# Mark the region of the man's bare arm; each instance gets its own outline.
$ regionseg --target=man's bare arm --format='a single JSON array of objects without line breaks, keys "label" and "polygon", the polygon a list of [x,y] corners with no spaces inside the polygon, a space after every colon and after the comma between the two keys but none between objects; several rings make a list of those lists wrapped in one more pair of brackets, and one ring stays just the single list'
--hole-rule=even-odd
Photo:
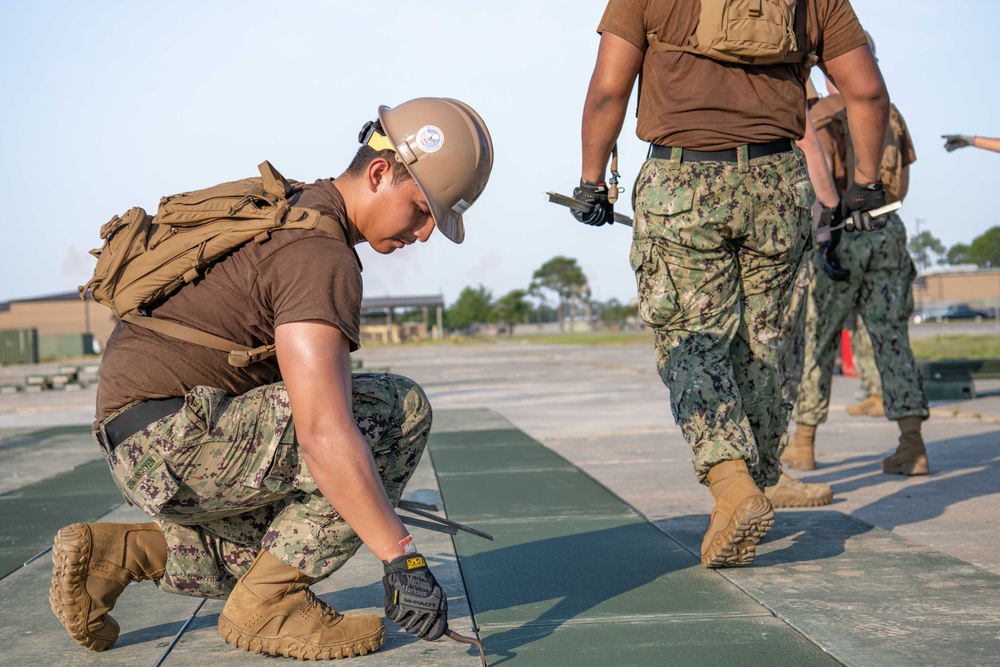
[{"label": "man's bare arm", "polygon": [[337,328],[323,321],[302,321],[279,325],[274,332],[277,356],[291,405],[297,440],[308,468],[320,491],[355,531],[375,556],[386,562],[404,554],[403,547],[398,543],[409,534],[400,521],[385,492],[369,447],[357,427],[352,410],[352,388],[348,338]]},{"label": "man's bare arm", "polygon": [[582,130],[583,162],[581,175],[584,180],[594,183],[604,182],[605,170],[613,147],[621,130],[634,82],[642,64],[643,52],[630,42],[609,32],[604,32],[601,36],[599,52],[584,106]]},{"label": "man's bare arm", "polygon": [[847,109],[848,122],[857,161],[854,182],[867,183],[880,179],[880,165],[885,142],[889,113],[889,96],[880,71],[868,45],[863,45],[831,60],[822,65],[823,70],[834,83],[844,98]]}]

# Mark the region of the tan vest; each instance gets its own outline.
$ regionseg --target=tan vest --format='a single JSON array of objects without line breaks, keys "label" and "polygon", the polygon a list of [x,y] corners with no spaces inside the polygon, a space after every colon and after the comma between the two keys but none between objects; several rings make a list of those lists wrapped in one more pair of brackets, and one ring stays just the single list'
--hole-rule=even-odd
[{"label": "tan vest", "polygon": [[[850,136],[846,110],[842,98],[838,95],[832,95],[820,99],[810,110],[810,117],[817,130],[821,131],[825,128],[835,143],[833,159],[833,175],[841,194],[853,183],[855,159],[854,147]],[[901,178],[907,152],[905,123],[895,105],[890,105],[890,114],[881,166],[881,176],[886,192],[886,203],[900,202]]]}]

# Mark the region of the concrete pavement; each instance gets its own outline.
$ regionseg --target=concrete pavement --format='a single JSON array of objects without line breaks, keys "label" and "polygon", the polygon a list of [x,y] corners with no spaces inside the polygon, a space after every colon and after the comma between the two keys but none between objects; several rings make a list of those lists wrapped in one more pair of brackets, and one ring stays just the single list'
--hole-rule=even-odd
[{"label": "concrete pavement", "polygon": [[[857,380],[837,377],[834,383],[830,420],[817,433],[819,469],[800,477],[830,483],[836,493],[833,505],[813,510],[782,511],[751,568],[697,573],[734,586],[767,615],[842,664],[1000,664],[1000,533],[996,519],[1000,498],[1000,392],[986,385],[986,395],[969,402],[935,405],[924,429],[933,474],[920,479],[881,475],[879,461],[895,447],[896,426],[884,420],[848,416],[842,408],[852,400]],[[694,559],[712,502],[707,490],[693,480],[689,451],[670,415],[666,392],[655,372],[651,346],[594,347],[505,343],[492,344],[384,347],[360,352],[368,367],[385,367],[421,382],[444,421],[460,431],[462,416],[484,408],[564,459],[617,496]],[[103,654],[91,654],[74,645],[52,616],[45,599],[50,566],[44,557],[0,579],[0,597],[16,601],[0,614],[0,664],[71,662],[75,664],[155,664],[199,601],[161,594],[148,584],[137,585],[123,596],[118,617],[131,628],[123,645]],[[94,390],[0,397],[0,500],[98,456],[85,439],[50,430],[57,425],[87,423]],[[214,633],[215,602],[207,604],[195,617],[165,664],[252,664],[261,658],[230,650]],[[364,552],[318,591],[339,609],[379,610],[378,564]],[[415,642],[392,627],[388,646],[358,664],[477,665],[478,659],[457,644]],[[448,582],[456,630],[470,633],[474,627],[452,541],[420,532],[421,549],[434,551],[438,576]],[[517,655],[491,654],[491,663],[554,664],[522,639]],[[425,499],[440,498],[439,477],[428,459],[413,490]],[[710,647],[701,647],[696,664],[714,664]],[[127,520],[133,510],[118,507],[105,519]],[[27,435],[49,427],[50,434],[29,447]],[[592,544],[593,549],[615,550],[615,544]],[[489,651],[492,633],[487,627],[482,634]],[[577,627],[564,618],[559,628]]]}]

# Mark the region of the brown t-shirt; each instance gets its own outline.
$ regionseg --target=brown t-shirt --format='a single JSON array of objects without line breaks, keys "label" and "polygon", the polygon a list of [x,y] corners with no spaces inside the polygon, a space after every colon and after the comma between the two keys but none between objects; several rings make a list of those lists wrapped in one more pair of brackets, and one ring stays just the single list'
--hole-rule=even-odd
[{"label": "brown t-shirt", "polygon": [[[362,293],[361,264],[352,245],[317,230],[284,230],[273,233],[271,239],[263,243],[249,242],[208,268],[203,277],[187,285],[150,311],[154,317],[174,321],[252,348],[273,343],[276,325],[310,319],[327,321],[342,330],[349,340],[352,352],[359,347],[359,324]],[[108,342],[100,368],[96,418],[98,423],[133,400],[185,395],[194,386],[205,385],[220,388],[233,396],[282,379],[275,356],[239,369],[228,364],[228,354],[148,330],[119,322]],[[305,186],[292,204],[316,210],[341,225],[350,244],[361,237],[347,217],[343,200],[330,179]]]},{"label": "brown t-shirt", "polygon": [[[832,163],[832,173],[838,192],[842,194],[850,184],[848,176],[853,174],[853,165],[848,169],[848,163],[853,160],[851,143],[843,97],[837,93],[823,98],[813,106],[809,113],[818,133],[824,151]],[[904,119],[896,106],[892,103],[881,165],[881,177],[885,186],[887,203],[900,201],[901,175],[904,168],[915,162],[917,158],[912,140]]]},{"label": "brown t-shirt", "polygon": [[[782,138],[797,139],[803,137],[805,125],[805,103],[804,84],[809,72],[804,64],[744,66],[719,62],[707,57],[681,52],[656,52],[647,48],[647,33],[656,32],[662,42],[685,46],[697,27],[700,11],[700,0],[610,0],[598,29],[617,35],[644,51],[636,134],[644,141],[699,150],[722,150],[748,143],[763,143]],[[814,52],[822,63],[866,44],[865,34],[848,0],[799,0],[796,15],[796,34],[798,49]]]}]

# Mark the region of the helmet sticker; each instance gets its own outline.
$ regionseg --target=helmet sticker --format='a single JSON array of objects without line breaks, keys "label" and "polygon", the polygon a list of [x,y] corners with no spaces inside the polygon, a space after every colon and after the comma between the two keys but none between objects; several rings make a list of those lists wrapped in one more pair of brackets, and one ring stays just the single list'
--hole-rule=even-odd
[{"label": "helmet sticker", "polygon": [[455,213],[459,215],[463,215],[471,206],[471,204],[462,199],[451,208]]},{"label": "helmet sticker", "polygon": [[423,152],[428,153],[433,153],[439,150],[442,146],[444,142],[443,132],[437,127],[433,125],[424,125],[416,134],[416,143]]}]

